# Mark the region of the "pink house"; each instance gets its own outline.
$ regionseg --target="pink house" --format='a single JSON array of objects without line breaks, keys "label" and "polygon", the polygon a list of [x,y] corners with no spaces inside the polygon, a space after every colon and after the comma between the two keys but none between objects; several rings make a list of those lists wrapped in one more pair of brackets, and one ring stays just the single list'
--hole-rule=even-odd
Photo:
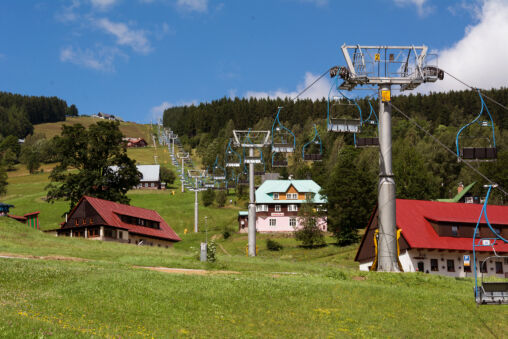
[{"label": "pink house", "polygon": [[[256,230],[263,233],[274,232],[292,232],[301,227],[302,220],[298,215],[301,205],[310,202],[318,206],[327,202],[319,193],[321,187],[312,180],[266,180],[256,191],[255,195],[256,199]],[[239,232],[243,233],[248,231],[248,212],[241,211],[238,218],[239,222]],[[327,225],[326,216],[318,220],[317,224],[321,230],[327,231]]]}]

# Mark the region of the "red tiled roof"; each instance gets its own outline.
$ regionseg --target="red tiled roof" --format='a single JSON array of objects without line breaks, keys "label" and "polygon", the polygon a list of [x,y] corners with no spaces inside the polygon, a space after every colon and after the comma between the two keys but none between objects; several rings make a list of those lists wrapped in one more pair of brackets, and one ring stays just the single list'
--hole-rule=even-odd
[{"label": "red tiled roof", "polygon": [[[132,233],[160,238],[175,241],[180,241],[181,239],[156,211],[138,207],[126,205],[106,200],[87,196],[83,196],[82,200],[84,199],[88,201],[100,215],[108,225],[126,229]],[[125,223],[120,219],[119,215],[126,215],[159,222],[160,224],[160,229],[156,229]]]},{"label": "red tiled roof", "polygon": [[[402,234],[411,248],[458,250],[472,251],[472,238],[448,237],[441,237],[436,233],[429,220],[440,222],[446,222],[467,223],[476,224],[480,215],[483,204],[477,204],[454,203],[431,201],[410,200],[396,199],[396,217],[397,227],[402,229]],[[487,205],[487,215],[491,224],[504,225],[508,225],[508,206],[503,206]],[[495,247],[496,251],[501,252],[508,252],[508,244],[498,240]],[[492,247],[476,247],[480,251],[491,251]],[[482,214],[481,224],[486,224],[485,218]]]}]

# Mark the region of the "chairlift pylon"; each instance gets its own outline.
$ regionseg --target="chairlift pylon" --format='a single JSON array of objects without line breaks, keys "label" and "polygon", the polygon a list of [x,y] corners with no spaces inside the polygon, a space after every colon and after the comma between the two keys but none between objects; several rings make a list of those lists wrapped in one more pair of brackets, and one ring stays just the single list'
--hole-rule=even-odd
[{"label": "chairlift pylon", "polygon": [[[456,153],[460,160],[470,161],[474,160],[479,161],[493,161],[497,159],[497,151],[495,137],[495,132],[493,119],[480,91],[481,90],[477,90],[481,101],[481,109],[478,115],[472,121],[460,128],[456,136]],[[492,139],[488,138],[489,142],[489,147],[478,147],[477,145],[472,147],[465,147],[460,144],[461,133],[467,128],[476,123],[481,127],[491,127],[492,133]],[[489,120],[483,121],[479,120],[482,116],[484,112],[486,112]],[[475,138],[477,142],[481,138]]]},{"label": "chairlift pylon", "polygon": [[[362,125],[362,113],[361,108],[356,101],[349,98],[342,93],[338,88],[338,77],[335,77],[335,81],[330,89],[327,102],[327,127],[328,131],[347,133],[359,133]],[[355,106],[358,111],[359,118],[339,117],[337,115],[337,111],[340,106]],[[332,91],[334,87],[341,97],[336,97],[332,96]]]},{"label": "chairlift pylon", "polygon": [[[354,143],[355,147],[363,148],[364,147],[379,147],[379,136],[369,137],[358,137],[356,132],[354,134]],[[371,100],[367,100],[370,108],[369,116],[364,120],[362,120],[362,127],[367,124],[372,125],[376,125],[376,131],[378,127],[378,118],[372,105],[370,101]]]},{"label": "chairlift pylon", "polygon": [[[500,235],[492,226],[488,218],[487,211],[487,204],[493,185],[489,185],[485,200],[477,223],[473,235],[473,271],[475,283],[474,290],[476,304],[508,304],[508,281],[502,281],[488,282],[484,281],[484,269],[481,269],[481,285],[478,284],[476,250],[477,247],[491,247],[494,255],[485,258],[480,265],[481,268],[485,267],[487,261],[493,258],[501,258],[507,260],[508,256],[502,256],[498,255],[495,249],[496,242],[499,240],[507,244],[508,244],[508,240]],[[482,217],[483,215],[488,227],[494,236],[491,238],[482,238],[477,241],[476,237]]]},{"label": "chairlift pylon", "polygon": [[279,107],[277,113],[276,117],[273,122],[271,131],[272,135],[272,152],[277,153],[290,153],[294,152],[296,145],[296,138],[293,132],[284,126],[280,121],[279,116],[281,111],[283,107]]},{"label": "chairlift pylon", "polygon": [[[318,132],[316,125],[314,123],[314,134],[313,138],[302,147],[302,154],[303,160],[308,161],[321,161],[322,159],[323,152],[322,147],[322,141]],[[312,150],[312,148],[316,148],[317,147],[313,145],[319,145],[319,152],[307,152],[307,154],[306,155],[306,150]]]}]

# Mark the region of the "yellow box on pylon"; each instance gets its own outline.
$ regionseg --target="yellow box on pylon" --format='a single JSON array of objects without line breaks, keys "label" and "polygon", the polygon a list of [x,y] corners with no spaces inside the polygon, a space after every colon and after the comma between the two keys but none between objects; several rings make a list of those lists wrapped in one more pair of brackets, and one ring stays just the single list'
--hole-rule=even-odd
[{"label": "yellow box on pylon", "polygon": [[390,102],[391,100],[391,91],[389,90],[382,90],[381,93],[382,98],[382,102]]}]

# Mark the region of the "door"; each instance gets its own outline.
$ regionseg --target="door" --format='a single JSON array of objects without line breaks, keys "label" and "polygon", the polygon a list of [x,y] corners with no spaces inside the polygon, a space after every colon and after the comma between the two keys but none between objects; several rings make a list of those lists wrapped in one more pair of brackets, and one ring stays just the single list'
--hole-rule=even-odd
[{"label": "door", "polygon": [[424,267],[424,262],[420,261],[417,264],[417,270],[420,272],[425,272]]}]

